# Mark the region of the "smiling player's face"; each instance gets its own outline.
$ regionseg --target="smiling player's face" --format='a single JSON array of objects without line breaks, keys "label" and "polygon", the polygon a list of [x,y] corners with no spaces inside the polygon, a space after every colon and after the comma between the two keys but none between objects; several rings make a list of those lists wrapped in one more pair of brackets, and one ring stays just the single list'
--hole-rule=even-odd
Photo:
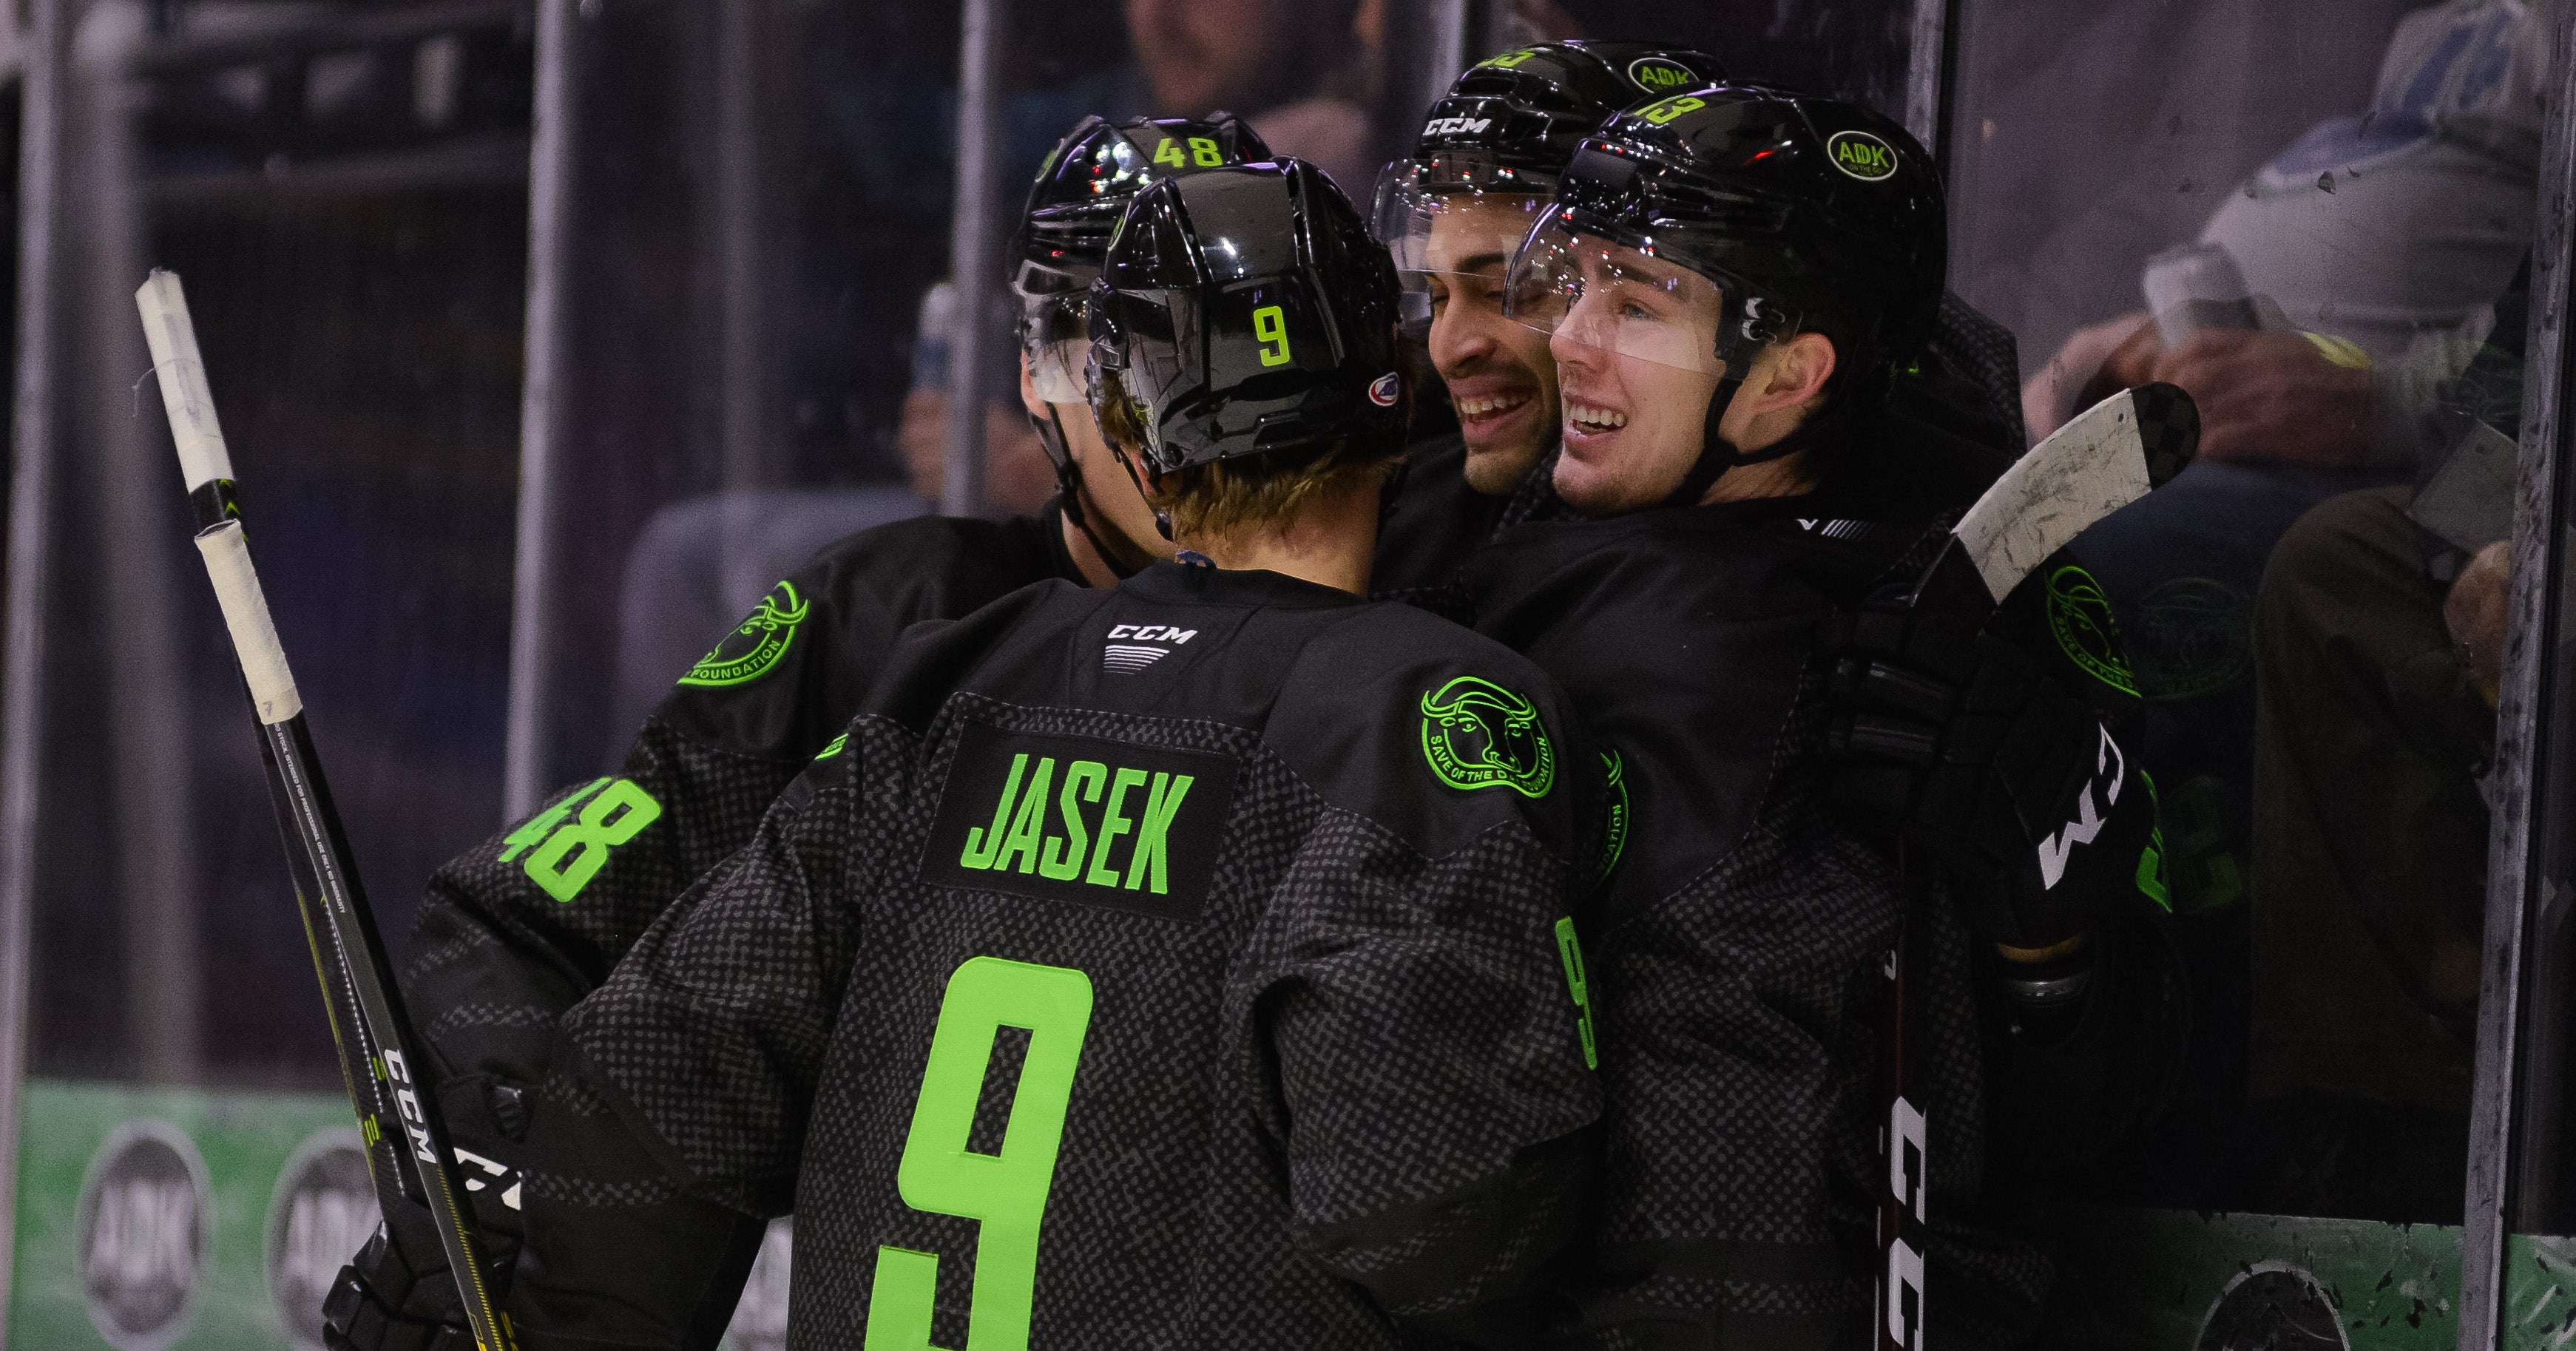
[{"label": "smiling player's face", "polygon": [[1677,489],[1702,451],[1707,410],[1725,368],[1714,355],[1720,296],[1715,284],[1685,269],[1597,239],[1582,239],[1570,252],[1569,265],[1557,279],[1560,299],[1549,343],[1561,388],[1563,453],[1553,481],[1558,494],[1587,517],[1608,516],[1653,506]]},{"label": "smiling player's face", "polygon": [[1431,223],[1426,252],[1432,319],[1428,337],[1428,353],[1448,389],[1460,423],[1466,453],[1465,474],[1472,489],[1498,495],[1511,493],[1554,441],[1560,408],[1554,366],[1545,335],[1504,317],[1506,267],[1530,220],[1531,199],[1463,194],[1449,200]]}]

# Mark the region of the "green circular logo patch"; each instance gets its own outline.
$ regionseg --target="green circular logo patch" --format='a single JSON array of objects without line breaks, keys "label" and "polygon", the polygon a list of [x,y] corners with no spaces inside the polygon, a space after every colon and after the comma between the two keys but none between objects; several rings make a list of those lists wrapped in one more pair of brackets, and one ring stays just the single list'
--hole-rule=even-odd
[{"label": "green circular logo patch", "polygon": [[1888,143],[1871,133],[1855,130],[1834,133],[1827,141],[1828,155],[1834,166],[1849,176],[1865,181],[1879,181],[1890,177],[1897,169],[1896,152]]},{"label": "green circular logo patch", "polygon": [[1422,751],[1437,778],[1462,791],[1504,786],[1532,798],[1544,797],[1552,787],[1555,769],[1554,750],[1534,705],[1526,697],[1478,677],[1460,676],[1422,697]]},{"label": "green circular logo patch", "polygon": [[2251,671],[2251,602],[2244,589],[2207,577],[2180,577],[2164,581],[2146,591],[2135,607],[2133,631],[2123,634],[2142,693],[2150,699],[2175,700],[2195,697],[2238,685]]},{"label": "green circular logo patch", "polygon": [[2046,611],[2049,627],[2064,654],[2078,667],[2111,688],[2134,697],[2139,693],[2135,677],[2122,657],[2110,606],[2101,585],[2082,567],[2070,564],[2054,570],[2047,579]]},{"label": "green circular logo patch", "polygon": [[781,580],[741,624],[677,682],[685,686],[718,687],[737,685],[761,678],[786,656],[798,628],[809,613],[810,605],[800,597],[791,582]]},{"label": "green circular logo patch", "polygon": [[1640,89],[1650,94],[1666,94],[1701,82],[1692,72],[1671,62],[1651,57],[1641,57],[1631,62],[1626,69],[1627,77]]}]

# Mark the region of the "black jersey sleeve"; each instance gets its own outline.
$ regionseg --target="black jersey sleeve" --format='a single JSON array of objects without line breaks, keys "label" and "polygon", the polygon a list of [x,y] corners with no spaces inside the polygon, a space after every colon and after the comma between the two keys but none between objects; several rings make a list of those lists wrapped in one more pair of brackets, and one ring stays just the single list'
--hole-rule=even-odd
[{"label": "black jersey sleeve", "polygon": [[403,981],[408,1005],[435,1057],[442,1100],[470,1147],[507,1159],[525,1119],[524,1100],[545,1072],[554,1018],[600,984],[635,939],[692,881],[748,843],[770,802],[847,723],[905,626],[923,619],[954,618],[1061,568],[1052,514],[997,522],[924,518],[871,529],[830,546],[777,586],[686,675],[646,721],[616,773],[565,787],[537,813],[454,858],[430,881]]},{"label": "black jersey sleeve", "polygon": [[545,1073],[554,1018],[598,985],[630,945],[692,880],[748,843],[768,805],[838,727],[819,722],[836,711],[845,722],[856,699],[848,680],[876,640],[891,641],[890,617],[866,595],[831,596],[827,580],[808,571],[783,582],[647,720],[615,774],[568,786],[533,815],[450,860],[430,880],[404,981],[408,1005],[437,1062],[441,1096],[471,1149],[504,1153],[524,1121],[524,1099]]},{"label": "black jersey sleeve", "polygon": [[844,902],[852,856],[855,765],[869,757],[866,733],[856,729],[778,798],[750,844],[687,890],[647,931],[598,991],[564,1016],[529,1141],[527,1237],[511,1296],[514,1317],[538,1345],[694,1348],[712,1345],[737,1297],[764,1219],[790,1208],[808,1113],[848,968],[856,912]]},{"label": "black jersey sleeve", "polygon": [[1588,989],[1576,924],[1600,802],[1597,759],[1544,677],[1512,655],[1454,629],[1453,658],[1391,663],[1384,657],[1437,621],[1383,606],[1400,621],[1366,620],[1308,646],[1269,733],[1335,807],[1306,838],[1288,881],[1294,900],[1272,911],[1294,930],[1277,949],[1293,954],[1268,988],[1263,1029],[1279,1081],[1296,1240],[1330,1270],[1365,1287],[1389,1312],[1479,1344],[1512,1345],[1535,1324],[1501,1311],[1521,1307],[1549,1261],[1579,1231],[1593,1178],[1590,1126],[1600,1112]]}]

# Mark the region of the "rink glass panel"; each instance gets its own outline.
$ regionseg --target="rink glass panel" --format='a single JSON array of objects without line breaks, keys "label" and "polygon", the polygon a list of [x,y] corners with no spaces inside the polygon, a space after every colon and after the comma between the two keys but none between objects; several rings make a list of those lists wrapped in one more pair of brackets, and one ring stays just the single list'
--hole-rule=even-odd
[{"label": "rink glass panel", "polygon": [[149,266],[175,268],[188,290],[268,597],[381,928],[401,948],[429,870],[498,823],[525,282],[531,28],[513,5],[448,7],[442,23],[407,23],[403,7],[376,7],[363,32],[285,6],[64,5],[52,311],[43,329],[52,371],[50,436],[17,452],[50,475],[44,680],[27,708],[40,737],[10,1339],[20,1347],[282,1347],[310,1342],[318,1278],[348,1255],[367,1228],[363,1172],[238,673],[200,559],[131,296]]},{"label": "rink glass panel", "polygon": [[[2180,1061],[2136,1060],[2157,1091],[2135,1125],[2075,1164],[2017,1184],[2061,1207],[2053,1335],[2102,1346],[2254,1346],[2282,1336],[2364,1348],[2462,1345],[2463,1238],[2477,1075],[2493,805],[2523,790],[2512,752],[2533,730],[2509,696],[2500,727],[2475,651],[2498,636],[2507,572],[2471,565],[2482,545],[2511,536],[2517,467],[2558,461],[2557,369],[2526,390],[2526,353],[2557,341],[2566,241],[2544,213],[2545,150],[2564,134],[2550,15],[2508,0],[2345,0],[2325,11],[2277,0],[2062,7],[2013,0],[1967,0],[1959,7],[1949,119],[1954,290],[2016,333],[2033,437],[2124,380],[2167,378],[2195,392],[2204,420],[2203,463],[2074,546],[2099,582],[2145,703],[2131,743],[2156,781],[2169,887],[2147,916],[2183,1005]],[[2560,1174],[2567,1134],[2558,1088],[2522,1101],[2511,1229],[2543,1236],[2576,1229]],[[2519,1085],[2564,1083],[2567,945],[2545,903],[2533,915]],[[2501,1337],[2536,1345],[2570,1327],[2562,1239],[2515,1237],[2505,1257]],[[2540,416],[2535,450],[2518,450],[2530,392]],[[2535,831],[2535,873],[2546,873],[2554,831]]]},{"label": "rink glass panel", "polygon": [[[947,294],[957,165],[958,4],[619,3],[581,6],[572,44],[574,165],[565,181],[564,365],[554,378],[553,508],[534,536],[550,576],[528,622],[544,626],[537,698],[521,697],[534,744],[526,800],[611,769],[646,711],[782,576],[833,537],[926,509],[936,496],[951,334],[969,311]],[[999,250],[1043,154],[1083,116],[1244,114],[1278,152],[1315,160],[1365,209],[1380,165],[1409,148],[1425,106],[1456,72],[1431,68],[1437,49],[1476,59],[1543,35],[1506,5],[1241,3],[1242,21],[1201,32],[1159,17],[1171,5],[1005,0],[999,98],[1001,214],[986,238]],[[1764,3],[1568,5],[1590,34],[1712,45],[1752,75],[1849,86],[1902,113],[1915,5],[1893,1]],[[993,342],[985,511],[1031,510],[1052,492],[1052,476],[1018,406],[1012,344]],[[986,322],[1007,325],[1007,297],[994,295]],[[1444,39],[1435,26],[1462,17],[1468,30]]]}]

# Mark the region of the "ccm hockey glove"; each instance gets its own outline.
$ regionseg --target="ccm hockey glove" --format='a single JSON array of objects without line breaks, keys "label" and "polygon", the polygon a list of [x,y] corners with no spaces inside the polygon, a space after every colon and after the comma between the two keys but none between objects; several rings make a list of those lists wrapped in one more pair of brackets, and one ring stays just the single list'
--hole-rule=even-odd
[{"label": "ccm hockey glove", "polygon": [[1881,836],[1899,829],[1947,866],[1961,917],[1978,937],[2013,948],[2044,949],[2086,933],[2112,909],[2142,892],[2161,904],[2163,889],[2152,789],[2131,748],[2115,731],[2138,701],[2099,586],[2079,567],[2055,557],[2021,585],[1991,617],[1915,608],[1902,587],[1883,588],[1844,620],[1830,692],[1831,799],[1855,827]]},{"label": "ccm hockey glove", "polygon": [[[475,1351],[475,1342],[466,1325],[462,1300],[428,1210],[405,1202],[341,1272],[324,1303],[325,1344],[329,1351]],[[501,1281],[509,1269],[507,1258],[496,1258],[497,1269],[486,1280]]]},{"label": "ccm hockey glove", "polygon": [[[324,1304],[325,1343],[329,1351],[476,1351],[463,1313],[463,1301],[427,1207],[405,1202],[340,1273]],[[487,1287],[496,1307],[501,1303],[522,1237],[519,1159],[526,1120],[522,1092],[478,1075],[445,1081],[439,1091],[468,1187],[467,1197],[485,1247]]]}]

